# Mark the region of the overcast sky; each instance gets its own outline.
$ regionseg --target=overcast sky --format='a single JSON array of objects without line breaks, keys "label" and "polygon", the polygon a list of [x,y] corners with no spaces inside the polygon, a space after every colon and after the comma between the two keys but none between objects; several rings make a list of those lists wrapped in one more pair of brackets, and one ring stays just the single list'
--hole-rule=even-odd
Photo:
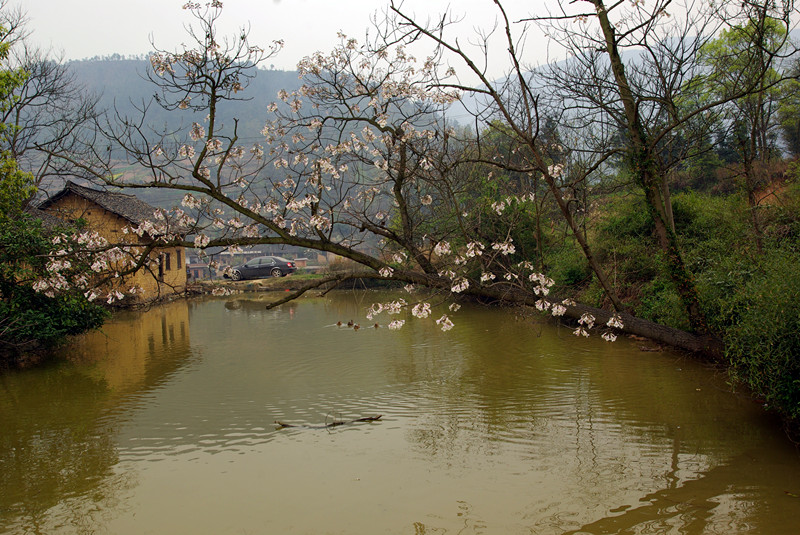
[{"label": "overcast sky", "polygon": [[[151,49],[150,38],[161,48],[173,50],[184,40],[183,24],[192,20],[182,8],[185,0],[10,0],[10,5],[19,5],[27,12],[35,43],[64,53],[66,59],[80,59],[117,53],[125,55],[148,53]],[[225,33],[233,33],[242,25],[250,25],[252,43],[266,47],[273,39],[285,40],[285,49],[269,62],[279,69],[294,69],[299,59],[318,50],[330,51],[340,30],[352,37],[363,38],[373,14],[385,8],[389,0],[224,0],[223,22]],[[462,42],[473,36],[475,27],[490,29],[498,16],[491,0],[405,0],[404,7],[421,18],[441,13],[451,6],[453,12],[466,17],[458,31]],[[534,63],[543,61],[546,41],[537,36],[529,39],[527,50],[536,56],[528,55],[527,60]],[[504,69],[500,68],[503,46],[497,46],[497,72],[498,77]],[[530,6],[529,2],[511,0],[505,3],[508,10],[515,4]],[[514,15],[523,16],[526,11],[517,11]]]}]

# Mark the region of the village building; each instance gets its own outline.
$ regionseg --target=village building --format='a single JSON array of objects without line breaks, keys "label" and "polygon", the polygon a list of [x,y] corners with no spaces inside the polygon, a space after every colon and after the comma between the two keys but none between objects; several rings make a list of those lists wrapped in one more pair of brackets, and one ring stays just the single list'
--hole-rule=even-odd
[{"label": "village building", "polygon": [[[95,189],[87,187],[68,181],[65,187],[40,204],[38,208],[63,220],[72,222],[83,221],[87,229],[95,231],[112,244],[132,241],[145,247],[152,244],[156,237],[145,233],[140,236],[125,230],[138,227],[146,222],[158,223],[154,215],[157,209],[132,195]],[[187,276],[185,252],[183,247],[158,247],[149,254],[153,262],[124,278],[124,284],[129,287],[134,286],[141,289],[135,298],[140,301],[149,301],[185,292]]]}]

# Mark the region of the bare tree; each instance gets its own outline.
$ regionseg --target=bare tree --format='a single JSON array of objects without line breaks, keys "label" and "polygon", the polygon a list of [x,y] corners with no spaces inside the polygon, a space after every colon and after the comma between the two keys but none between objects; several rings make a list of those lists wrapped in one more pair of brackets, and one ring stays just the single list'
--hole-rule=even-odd
[{"label": "bare tree", "polygon": [[[794,53],[793,48],[768,46],[763,40],[753,45],[760,50],[762,61],[754,66],[754,76],[740,79],[723,94],[704,94],[698,98],[698,81],[707,70],[702,61],[702,51],[721,29],[755,18],[767,18],[788,30],[793,7],[791,2],[778,3],[773,1],[725,4],[725,8],[693,2],[682,4],[667,0],[646,4],[640,1],[607,3],[602,0],[585,0],[561,6],[559,11],[529,18],[549,30],[567,50],[568,60],[548,67],[543,73],[548,86],[576,119],[578,128],[588,125],[605,140],[588,149],[596,152],[595,160],[599,161],[615,152],[621,154],[635,184],[643,194],[674,282],[693,328],[700,333],[707,329],[691,273],[685,264],[674,225],[670,196],[669,169],[687,157],[687,150],[676,150],[676,141],[687,147],[698,118],[710,121],[728,102],[764,91],[765,78],[775,62]],[[609,134],[616,131],[625,133],[615,144]]]},{"label": "bare tree", "polygon": [[64,160],[52,157],[53,153],[76,152],[86,129],[92,126],[97,113],[96,109],[97,97],[90,95],[58,55],[30,46],[26,17],[21,10],[8,7],[6,2],[0,2],[0,26],[7,28],[6,41],[9,45],[9,65],[26,73],[24,78],[14,90],[12,99],[0,112],[0,120],[6,127],[0,143],[0,147],[19,163],[21,169],[35,176],[37,189],[47,188],[61,176],[73,174],[75,169]]},{"label": "bare tree", "polygon": [[[391,9],[398,17],[396,32],[401,35],[394,39],[414,42],[424,39],[430,40],[438,50],[452,54],[466,66],[471,75],[477,78],[479,85],[467,85],[457,80],[437,79],[435,84],[442,88],[459,90],[484,97],[485,107],[475,111],[476,121],[499,120],[505,125],[518,143],[526,148],[527,157],[523,166],[513,170],[541,175],[562,216],[568,225],[602,288],[616,310],[625,310],[621,302],[580,227],[559,180],[564,172],[564,166],[553,164],[548,152],[557,148],[544,146],[540,142],[541,126],[539,108],[539,96],[530,82],[530,76],[516,50],[517,40],[508,17],[501,3],[496,0],[512,72],[500,82],[492,81],[487,74],[487,64],[477,64],[457,41],[448,40],[445,33],[452,20],[446,17],[431,25],[419,23],[413,17],[402,10],[402,5],[393,3]],[[572,185],[584,179],[585,175],[571,180]],[[486,162],[497,164],[498,160],[491,156]],[[483,49],[488,50],[488,38],[484,38]],[[599,161],[592,168],[599,166]]]}]

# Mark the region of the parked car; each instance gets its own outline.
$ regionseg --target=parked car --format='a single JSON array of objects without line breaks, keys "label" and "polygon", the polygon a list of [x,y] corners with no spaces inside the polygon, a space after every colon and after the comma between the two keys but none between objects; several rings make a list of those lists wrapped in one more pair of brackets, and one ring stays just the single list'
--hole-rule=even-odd
[{"label": "parked car", "polygon": [[256,279],[270,277],[280,277],[288,275],[295,272],[297,268],[294,262],[281,257],[273,256],[265,256],[252,259],[243,264],[234,267],[227,273],[224,276],[235,281],[247,279]]}]

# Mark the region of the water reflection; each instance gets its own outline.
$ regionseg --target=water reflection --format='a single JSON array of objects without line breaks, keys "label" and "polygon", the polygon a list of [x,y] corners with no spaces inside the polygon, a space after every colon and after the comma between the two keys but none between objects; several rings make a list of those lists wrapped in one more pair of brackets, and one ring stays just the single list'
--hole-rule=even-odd
[{"label": "water reflection", "polygon": [[189,307],[186,301],[177,301],[172,303],[156,307],[146,312],[121,312],[98,333],[93,333],[78,338],[70,348],[68,355],[70,360],[83,368],[91,363],[91,373],[104,381],[109,391],[119,395],[153,387],[173,374],[189,355],[190,348],[189,323]]},{"label": "water reflection", "polygon": [[[409,321],[402,330],[346,327],[349,320],[363,322],[367,306],[388,296],[346,293],[266,310],[267,295],[198,300],[116,318],[103,335],[86,337],[69,350],[70,364],[2,377],[0,463],[0,533],[51,532],[139,533],[143,532],[452,533],[785,533],[800,505],[800,461],[777,429],[746,399],[730,395],[720,375],[674,353],[642,353],[634,343],[576,339],[569,332],[508,311],[463,307],[454,330],[444,334],[431,322]],[[311,425],[383,413],[382,421],[325,429],[275,429],[274,420]]]},{"label": "water reflection", "polygon": [[104,326],[102,333],[92,333],[76,340],[69,353],[71,362],[42,369],[0,375],[0,525],[0,532],[51,533],[54,527],[49,511],[59,510],[56,529],[93,531],[96,523],[87,511],[64,506],[78,497],[90,496],[95,503],[116,503],[118,492],[130,485],[127,476],[115,474],[114,466],[120,461],[116,438],[121,422],[120,411],[132,409],[131,401],[164,381],[186,361],[190,355],[188,309],[184,301],[153,309],[145,314],[121,314]]}]

